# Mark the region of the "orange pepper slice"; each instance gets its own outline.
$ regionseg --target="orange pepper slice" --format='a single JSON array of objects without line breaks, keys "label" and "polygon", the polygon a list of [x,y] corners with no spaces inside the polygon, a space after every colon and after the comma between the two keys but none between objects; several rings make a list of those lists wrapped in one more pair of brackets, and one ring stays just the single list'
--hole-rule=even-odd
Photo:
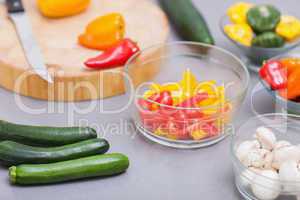
[{"label": "orange pepper slice", "polygon": [[293,71],[294,71],[298,68],[300,68],[300,58],[284,58],[280,60],[280,62],[287,70],[288,77]]}]

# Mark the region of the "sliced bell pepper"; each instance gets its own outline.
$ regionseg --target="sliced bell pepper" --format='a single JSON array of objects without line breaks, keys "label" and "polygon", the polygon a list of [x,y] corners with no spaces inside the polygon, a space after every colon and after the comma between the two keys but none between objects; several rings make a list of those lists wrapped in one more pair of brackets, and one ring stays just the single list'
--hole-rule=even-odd
[{"label": "sliced bell pepper", "polygon": [[198,107],[198,104],[202,101],[208,98],[209,97],[207,93],[205,92],[201,93],[197,93],[196,95],[189,98],[185,100],[177,105],[175,106],[179,107],[183,107],[188,108]]},{"label": "sliced bell pepper", "polygon": [[219,130],[212,124],[214,123],[208,122],[199,122],[201,123],[196,123],[188,127],[188,131],[191,136],[194,140],[199,140],[204,139],[208,137],[212,137],[218,135]]},{"label": "sliced bell pepper", "polygon": [[[287,99],[292,100],[293,100],[300,96],[300,69],[298,68],[299,69],[295,69],[291,74],[288,79],[286,95]],[[283,91],[282,91],[283,93],[285,92]]]},{"label": "sliced bell pepper", "polygon": [[288,77],[295,69],[300,68],[300,58],[284,58],[278,61],[282,64],[282,65],[285,69],[286,67]]},{"label": "sliced bell pepper", "polygon": [[267,61],[262,67],[259,72],[260,77],[266,81],[270,86],[273,90],[285,89],[287,86],[287,72],[279,61]]},{"label": "sliced bell pepper", "polygon": [[192,97],[194,94],[195,89],[197,88],[198,82],[194,74],[188,68],[183,74],[183,78],[179,83],[181,87],[182,93],[182,100],[186,99],[187,98]]}]

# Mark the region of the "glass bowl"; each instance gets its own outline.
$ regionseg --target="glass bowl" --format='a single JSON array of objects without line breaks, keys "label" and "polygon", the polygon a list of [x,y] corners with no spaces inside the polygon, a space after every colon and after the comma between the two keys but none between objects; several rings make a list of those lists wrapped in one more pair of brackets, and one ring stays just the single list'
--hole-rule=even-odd
[{"label": "glass bowl", "polygon": [[[300,39],[297,40],[293,42],[287,43],[282,47],[278,48],[273,48],[251,47],[246,46],[232,39],[225,33],[224,29],[225,25],[232,24],[230,21],[229,17],[225,14],[220,20],[220,21],[219,25],[222,32],[226,37],[227,38],[240,49],[242,54],[248,58],[249,62],[250,62],[248,66],[252,71],[258,72],[259,68],[259,67],[256,66],[260,66],[263,62],[264,61],[276,56],[287,52],[297,47],[300,43]],[[251,63],[253,64],[255,65],[251,65]]]},{"label": "glass bowl", "polygon": [[[230,124],[244,99],[249,85],[249,73],[247,69],[239,59],[229,52],[218,47],[205,44],[190,42],[173,42],[175,43],[160,44],[150,47],[134,55],[126,64],[125,70],[129,77],[142,77],[140,82],[137,78],[133,81],[126,81],[126,85],[127,93],[133,96],[134,102],[131,106],[130,111],[132,119],[138,130],[142,135],[151,140],[160,144],[172,147],[185,149],[202,147],[216,143],[220,141],[230,133]],[[217,104],[212,106],[200,107],[189,107],[171,106],[163,105],[145,98],[143,95],[153,83],[163,84],[173,82],[178,82],[181,78],[182,72],[188,69],[196,76],[199,81],[215,80],[217,84],[226,86],[225,96],[228,104]],[[150,111],[143,108],[140,103],[149,103],[159,108],[159,111]],[[191,132],[197,135],[197,139],[191,139]],[[147,82],[142,81],[147,79]],[[209,115],[207,113],[211,111]]]},{"label": "glass bowl", "polygon": [[[248,168],[242,164],[236,155],[236,150],[239,144],[247,140],[252,140],[257,128],[263,126],[272,129],[272,130],[276,136],[277,140],[285,140],[291,142],[293,145],[300,144],[300,117],[295,115],[288,115],[280,113],[274,113],[270,114],[259,115],[250,119],[239,127],[232,136],[231,147],[231,154],[233,165],[235,179],[235,183],[238,190],[245,199],[252,200],[256,200],[267,199],[271,200],[276,199],[297,199],[297,197],[300,193],[300,182],[296,181],[286,181],[284,182],[277,179],[273,179],[266,176],[263,176],[256,171]],[[263,196],[259,193],[271,195],[271,197]],[[261,192],[254,193],[252,188],[256,188],[253,190]]]},{"label": "glass bowl", "polygon": [[[286,111],[291,114],[300,115],[300,103],[294,101],[288,100],[279,95],[278,91],[272,90],[264,80],[260,78],[259,80],[267,91],[272,95],[274,101],[282,108],[285,113]],[[271,60],[279,60],[283,58],[290,58],[288,57],[295,58],[300,58],[300,53],[296,51],[294,51],[289,53],[288,53],[277,56],[270,59]]]}]

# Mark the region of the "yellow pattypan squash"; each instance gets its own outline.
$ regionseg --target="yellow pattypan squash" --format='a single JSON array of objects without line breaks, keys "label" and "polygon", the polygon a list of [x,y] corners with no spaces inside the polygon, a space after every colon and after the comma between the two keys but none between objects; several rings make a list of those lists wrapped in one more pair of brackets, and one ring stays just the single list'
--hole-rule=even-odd
[{"label": "yellow pattypan squash", "polygon": [[295,17],[291,16],[283,15],[285,16],[282,16],[280,21],[276,28],[276,33],[284,38],[289,41],[292,41],[300,37],[300,20]]},{"label": "yellow pattypan squash", "polygon": [[251,42],[253,38],[253,32],[250,26],[246,24],[228,24],[230,25],[226,25],[224,28],[225,33],[233,40],[234,40],[246,46],[251,46]]},{"label": "yellow pattypan squash", "polygon": [[247,13],[249,9],[254,5],[252,4],[243,2],[239,2],[233,5],[227,10],[227,14],[232,22],[233,23],[241,24],[242,23],[247,23]]}]

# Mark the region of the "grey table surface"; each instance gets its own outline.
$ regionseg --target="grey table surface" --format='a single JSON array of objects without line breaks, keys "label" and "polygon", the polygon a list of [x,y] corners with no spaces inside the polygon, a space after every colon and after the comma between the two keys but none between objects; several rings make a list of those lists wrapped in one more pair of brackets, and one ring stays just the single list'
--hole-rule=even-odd
[{"label": "grey table surface", "polygon": [[[150,142],[141,137],[128,122],[129,118],[129,110],[116,114],[108,114],[104,112],[127,103],[125,95],[95,102],[97,108],[88,113],[80,112],[90,107],[90,102],[76,103],[56,103],[48,105],[47,102],[22,97],[0,88],[0,118],[13,122],[38,125],[53,125],[57,126],[76,125],[86,123],[97,127],[102,136],[108,139],[112,145],[110,152],[122,152],[128,155],[131,161],[131,165],[127,173],[112,178],[86,180],[55,185],[24,187],[13,186],[9,184],[6,168],[0,168],[0,200],[57,200],[116,199],[142,199],[146,200],[159,199],[181,200],[186,199],[209,199],[213,200],[224,199],[236,200],[241,198],[235,188],[229,148],[230,142],[229,138],[211,147],[195,150],[178,150],[161,146]],[[239,51],[223,36],[218,26],[218,21],[228,6],[235,2],[235,0],[193,0],[206,18],[218,45],[227,49],[239,55]],[[283,10],[287,10],[296,17],[299,12],[299,0],[250,0],[254,3],[270,3],[274,4]],[[239,113],[237,124],[242,122],[254,115],[251,106],[250,96],[253,88],[257,83],[257,78],[255,74],[251,74],[251,86],[247,97]],[[270,97],[265,91],[257,92],[254,99],[254,107],[261,113],[274,112]],[[172,31],[170,41],[180,39]],[[36,111],[30,114],[25,108]],[[22,102],[22,108],[18,102]]]}]

